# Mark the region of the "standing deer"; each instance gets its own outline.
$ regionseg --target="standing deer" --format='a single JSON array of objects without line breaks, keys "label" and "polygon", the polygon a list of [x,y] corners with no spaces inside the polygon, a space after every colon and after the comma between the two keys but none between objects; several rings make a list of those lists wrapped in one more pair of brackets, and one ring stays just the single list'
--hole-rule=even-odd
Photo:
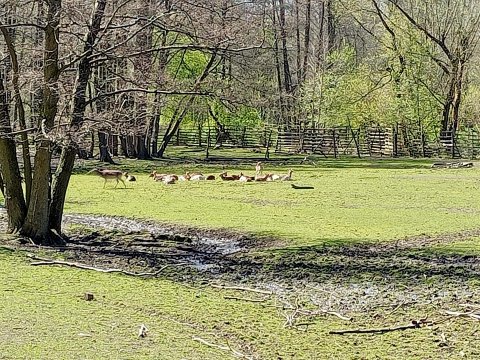
[{"label": "standing deer", "polygon": [[256,167],[256,176],[258,176],[262,174],[262,170],[263,170],[262,164],[261,162],[257,162]]},{"label": "standing deer", "polygon": [[126,189],[126,185],[122,177],[124,175],[122,171],[118,170],[98,169],[94,169],[90,171],[89,170],[88,174],[94,174],[103,178],[105,179],[103,188],[106,188],[105,187],[107,180],[113,179],[117,180],[116,181],[115,189],[118,185],[119,181],[121,181],[124,185]]}]

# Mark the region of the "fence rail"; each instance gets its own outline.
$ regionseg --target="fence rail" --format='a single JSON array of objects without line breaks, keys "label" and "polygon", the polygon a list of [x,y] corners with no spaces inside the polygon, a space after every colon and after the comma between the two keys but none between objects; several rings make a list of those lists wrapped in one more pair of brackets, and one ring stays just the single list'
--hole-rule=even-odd
[{"label": "fence rail", "polygon": [[[170,145],[198,146],[206,147],[208,143],[212,147],[226,146],[230,147],[263,149],[270,152],[283,153],[294,153],[317,154],[326,157],[352,156],[365,157],[399,157],[403,156],[422,157],[475,158],[480,157],[480,131],[475,128],[466,128],[455,132],[451,131],[442,132],[435,138],[426,136],[420,129],[397,126],[392,128],[372,127],[353,128],[349,127],[337,127],[331,128],[317,127],[305,128],[301,127],[293,128],[280,128],[268,126],[262,128],[246,127],[226,127],[220,130],[215,128],[179,128]],[[118,136],[110,134],[108,144],[111,153],[115,154],[120,142]]]},{"label": "fence rail", "polygon": [[[392,128],[371,127],[355,128],[346,127],[324,128],[293,128],[285,129],[269,127],[261,128],[249,128],[245,127],[225,128],[223,132],[210,131],[211,144],[239,147],[266,147],[270,138],[270,146],[280,153],[309,153],[322,155],[326,157],[336,157],[344,155],[364,157],[396,157],[400,156],[423,157],[431,157],[438,156],[472,158],[480,157],[480,131],[473,128],[465,128],[456,132],[450,131],[443,132],[436,138],[429,138],[418,129],[411,129],[404,127],[397,126]],[[203,146],[207,143],[209,134],[205,128],[200,131],[193,129],[180,129],[174,142],[179,145],[196,145]]]}]

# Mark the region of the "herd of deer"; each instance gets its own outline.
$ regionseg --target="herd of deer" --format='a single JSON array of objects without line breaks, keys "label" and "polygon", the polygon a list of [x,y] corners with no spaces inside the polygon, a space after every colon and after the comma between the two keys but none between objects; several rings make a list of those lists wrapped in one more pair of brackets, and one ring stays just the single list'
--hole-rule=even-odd
[{"label": "herd of deer", "polygon": [[[280,175],[271,173],[263,174],[262,162],[258,162],[255,167],[256,172],[255,176],[248,176],[241,173],[238,175],[228,175],[226,171],[221,173],[218,177],[224,181],[230,181],[251,182],[255,181],[259,182],[274,181],[287,181],[292,180],[292,170],[290,169],[287,174]],[[155,181],[163,182],[165,184],[173,184],[179,181],[191,181],[216,180],[215,175],[205,175],[201,173],[192,173],[188,172],[184,175],[169,174],[159,173],[154,171],[148,176]],[[89,172],[89,174],[94,174],[103,178],[105,187],[107,180],[116,180],[115,188],[117,187],[120,181],[121,181],[126,188],[125,181],[136,181],[136,177],[120,170],[98,169],[94,169]]]}]

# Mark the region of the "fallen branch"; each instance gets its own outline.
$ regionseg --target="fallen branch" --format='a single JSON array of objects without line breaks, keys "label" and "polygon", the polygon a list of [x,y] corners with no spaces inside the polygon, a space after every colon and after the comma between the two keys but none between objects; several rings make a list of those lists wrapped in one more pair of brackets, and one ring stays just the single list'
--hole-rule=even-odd
[{"label": "fallen branch", "polygon": [[211,287],[216,288],[230,290],[234,290],[247,291],[264,294],[268,295],[272,295],[273,293],[274,292],[264,290],[249,288],[244,287],[230,286],[216,285],[212,284]]},{"label": "fallen branch", "polygon": [[323,314],[327,314],[335,316],[343,320],[347,321],[351,321],[353,319],[342,315],[339,313],[332,311],[320,310],[318,311],[312,312],[311,314],[307,314],[307,315],[312,316]]},{"label": "fallen branch", "polygon": [[475,312],[479,310],[476,310],[468,312],[459,312],[446,310],[444,313],[453,317],[469,317],[476,320],[480,320],[480,314]]},{"label": "fallen branch", "polygon": [[222,350],[231,352],[237,357],[254,360],[254,357],[244,354],[236,350],[232,349],[230,345],[229,346],[227,342],[227,346],[215,344],[209,342],[199,337],[193,335],[192,339],[210,347],[216,348]]},{"label": "fallen branch", "polygon": [[[155,272],[149,272],[139,273],[131,272],[126,270],[113,268],[105,269],[94,267],[79,263],[50,259],[42,258],[30,255],[33,260],[40,260],[32,263],[29,265],[36,266],[56,265],[67,266],[82,269],[95,271],[105,273],[120,273],[131,276],[135,276],[139,277],[146,276],[151,276],[153,277],[158,275],[170,265],[166,265],[161,268]],[[183,265],[181,264],[174,264],[177,265]]]},{"label": "fallen branch", "polygon": [[259,303],[264,302],[267,300],[266,298],[262,299],[252,299],[240,297],[228,296],[224,296],[224,299],[231,300],[235,300],[251,302]]},{"label": "fallen branch", "polygon": [[422,325],[433,324],[427,322],[426,319],[422,319],[419,321],[412,321],[411,324],[393,327],[376,328],[364,329],[353,329],[337,330],[333,330],[329,331],[329,334],[335,334],[339,335],[355,333],[360,333],[358,334],[367,333],[383,333],[401,330],[422,328]]}]

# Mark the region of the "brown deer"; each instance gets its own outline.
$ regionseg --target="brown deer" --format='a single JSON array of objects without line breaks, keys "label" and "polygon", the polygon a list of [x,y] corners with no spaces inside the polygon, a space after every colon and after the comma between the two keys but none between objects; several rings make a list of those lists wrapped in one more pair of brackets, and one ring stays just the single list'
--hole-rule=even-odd
[{"label": "brown deer", "polygon": [[226,181],[230,181],[239,180],[237,179],[236,179],[234,175],[229,176],[228,174],[227,176],[227,172],[224,172],[219,175],[219,176],[222,180]]},{"label": "brown deer", "polygon": [[266,175],[259,176],[255,176],[255,181],[260,182],[272,181],[272,174],[264,174]]},{"label": "brown deer", "polygon": [[292,179],[292,174],[293,170],[291,169],[289,169],[288,174],[281,177],[280,180],[283,181],[291,181]]},{"label": "brown deer", "polygon": [[255,177],[251,176],[244,175],[243,173],[240,173],[240,176],[239,181],[244,182],[250,182],[254,181]]},{"label": "brown deer", "polygon": [[105,179],[103,188],[106,188],[105,187],[107,180],[113,179],[117,180],[116,181],[115,189],[118,185],[119,181],[121,181],[124,185],[126,189],[126,185],[123,179],[122,180],[123,175],[124,175],[122,171],[118,170],[100,169],[94,169],[90,171],[89,170],[88,174],[94,174],[103,178]]},{"label": "brown deer", "polygon": [[155,171],[151,172],[153,173],[150,173],[149,177],[153,178],[154,181],[163,181],[163,178],[167,176],[169,174],[160,174]]}]

